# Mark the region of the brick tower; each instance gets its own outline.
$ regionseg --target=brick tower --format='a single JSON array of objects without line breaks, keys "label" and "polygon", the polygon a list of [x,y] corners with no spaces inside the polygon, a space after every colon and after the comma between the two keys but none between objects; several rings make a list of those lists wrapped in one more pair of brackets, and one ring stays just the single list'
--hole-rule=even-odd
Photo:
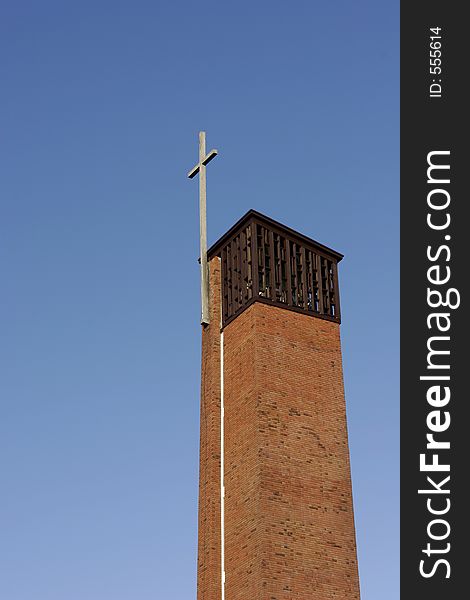
[{"label": "brick tower", "polygon": [[340,313],[337,266],[342,255],[254,211],[250,211],[208,250],[210,278],[209,323],[203,327],[201,407],[198,567],[198,600],[359,600],[359,590],[340,340]]}]

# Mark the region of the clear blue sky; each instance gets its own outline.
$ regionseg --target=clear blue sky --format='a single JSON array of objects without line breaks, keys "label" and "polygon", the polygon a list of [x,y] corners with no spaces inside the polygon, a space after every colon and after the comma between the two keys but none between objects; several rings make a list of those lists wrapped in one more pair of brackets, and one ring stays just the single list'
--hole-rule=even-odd
[{"label": "clear blue sky", "polygon": [[1,77],[0,148],[1,397],[0,424],[0,599],[5,600],[184,600],[195,598],[200,355],[197,182],[185,179],[197,156],[197,131],[206,129],[209,145],[221,153],[208,169],[209,243],[215,240],[249,208],[254,208],[346,254],[340,270],[343,317],[342,334],[360,571],[363,600],[393,600],[398,597],[398,183],[399,106],[398,101],[399,1],[212,2],[27,1],[2,3],[0,22]]}]

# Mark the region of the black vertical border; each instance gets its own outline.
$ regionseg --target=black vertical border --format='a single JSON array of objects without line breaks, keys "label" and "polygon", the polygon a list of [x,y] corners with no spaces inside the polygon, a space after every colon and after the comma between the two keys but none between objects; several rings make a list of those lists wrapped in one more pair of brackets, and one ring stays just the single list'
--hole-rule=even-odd
[{"label": "black vertical border", "polygon": [[[469,102],[467,98],[470,27],[464,16],[465,3],[427,1],[401,2],[401,90],[401,291],[401,508],[401,600],[470,598],[470,576],[468,526],[470,515],[470,500],[467,483],[470,479],[470,421],[467,417],[470,398],[465,379],[466,371],[470,372],[470,350],[467,306],[470,250],[466,242],[470,237],[470,227],[466,218],[470,201],[468,186],[470,168],[468,147],[469,139]],[[426,474],[419,472],[419,455],[426,451],[427,415],[431,408],[426,400],[426,391],[430,384],[419,380],[420,375],[426,374],[427,356],[427,340],[432,333],[426,325],[427,314],[434,311],[427,306],[427,270],[431,265],[426,256],[427,246],[437,247],[447,243],[451,251],[451,261],[439,260],[439,264],[451,267],[451,282],[446,286],[457,288],[462,296],[459,309],[451,310],[450,351],[451,400],[447,408],[451,415],[451,426],[439,439],[449,439],[452,447],[446,451],[451,467],[450,494],[451,508],[445,516],[451,527],[449,538],[441,542],[430,540],[427,534],[427,526],[434,517],[427,510],[425,495],[418,495],[418,489],[426,488]],[[430,189],[426,176],[428,151],[450,150],[450,185],[445,187],[451,193],[451,225],[445,232],[433,231],[427,226],[427,195]],[[442,27],[442,75],[430,75],[430,27]],[[420,560],[426,559],[426,569],[430,571],[434,561],[442,557],[450,561],[450,579],[445,577],[447,569],[441,564],[433,577],[425,578],[419,572]],[[449,541],[450,551],[444,554],[434,554],[429,559],[422,551],[429,541],[435,548],[443,548]],[[429,98],[429,87],[434,77],[442,80],[442,98]],[[445,473],[435,473],[435,481],[441,481]],[[446,455],[441,451],[439,460],[443,461]],[[443,240],[447,233],[452,240]]]}]

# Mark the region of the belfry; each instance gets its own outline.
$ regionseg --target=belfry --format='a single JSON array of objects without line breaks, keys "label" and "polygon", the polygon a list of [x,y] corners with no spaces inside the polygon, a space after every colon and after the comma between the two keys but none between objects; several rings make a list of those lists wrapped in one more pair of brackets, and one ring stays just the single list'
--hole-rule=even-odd
[{"label": "belfry", "polygon": [[207,251],[207,314],[202,327],[202,357],[197,599],[204,600],[359,600],[359,589],[340,339],[340,309],[338,270],[341,254],[251,209]]}]

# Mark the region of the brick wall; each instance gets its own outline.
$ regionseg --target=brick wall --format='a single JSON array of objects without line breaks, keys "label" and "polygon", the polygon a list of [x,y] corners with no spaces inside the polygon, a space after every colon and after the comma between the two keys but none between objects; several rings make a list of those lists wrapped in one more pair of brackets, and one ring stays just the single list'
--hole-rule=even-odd
[{"label": "brick wall", "polygon": [[220,303],[220,262],[218,258],[210,260],[210,325],[202,328],[201,402],[200,417],[200,458],[199,491],[198,548],[198,567],[197,600],[220,600],[221,596],[220,503],[220,322],[221,318]]},{"label": "brick wall", "polygon": [[[356,600],[359,593],[339,330],[339,324],[256,302],[224,329],[225,482],[225,600]],[[220,424],[220,356],[218,321],[214,321],[203,333],[203,405],[201,409],[201,467],[198,600],[220,600],[220,450],[219,446]],[[211,266],[212,311],[218,311],[220,288],[219,261],[213,258]]]}]

